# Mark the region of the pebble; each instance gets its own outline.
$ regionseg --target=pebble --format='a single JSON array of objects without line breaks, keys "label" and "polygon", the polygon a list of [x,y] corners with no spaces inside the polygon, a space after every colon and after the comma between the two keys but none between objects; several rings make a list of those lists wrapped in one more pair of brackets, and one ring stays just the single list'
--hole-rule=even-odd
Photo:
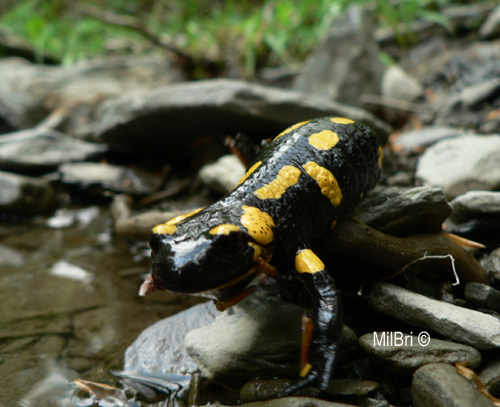
[{"label": "pebble", "polygon": [[33,216],[33,215],[46,214],[54,210],[56,205],[56,195],[54,190],[50,184],[46,181],[41,179],[0,171],[0,212],[11,214]]},{"label": "pebble", "polygon": [[458,374],[455,367],[441,363],[433,363],[424,366],[417,370],[413,376],[412,385],[413,399],[414,407],[444,406],[463,407],[491,407],[492,403],[468,380],[464,377]]},{"label": "pebble", "polygon": [[172,85],[158,88],[151,91],[126,95],[109,102],[102,112],[97,136],[98,140],[109,144],[111,148],[123,152],[135,154],[142,153],[150,155],[155,152],[166,160],[181,160],[186,158],[188,143],[205,134],[235,134],[241,132],[259,141],[264,138],[274,137],[287,127],[301,121],[328,115],[348,117],[354,120],[363,122],[375,129],[384,141],[391,130],[388,125],[367,111],[335,102],[328,99],[298,91],[280,89],[239,80],[221,79],[210,79]]},{"label": "pebble", "polygon": [[455,222],[462,223],[470,219],[477,217],[492,216],[496,216],[500,217],[500,192],[486,191],[476,191],[470,191],[462,195],[458,196],[450,202],[453,211],[450,218]]},{"label": "pebble", "polygon": [[442,340],[422,336],[421,343],[416,335],[404,334],[400,332],[375,332],[363,335],[359,339],[360,346],[373,357],[377,363],[394,371],[405,373],[411,373],[423,365],[431,363],[446,363],[453,364],[457,362],[467,362],[467,366],[473,369],[477,368],[481,362],[481,354],[474,348],[470,346]]},{"label": "pebble", "polygon": [[239,159],[239,158],[232,154],[230,155],[226,155],[218,159],[215,163],[204,166],[199,173],[200,180],[214,190],[222,194],[226,194],[230,189],[234,187],[245,174],[245,168]]},{"label": "pebble", "polygon": [[494,288],[488,285],[474,282],[468,282],[465,288],[465,296],[466,300],[478,307],[483,308],[489,309],[500,313],[500,292]]},{"label": "pebble", "polygon": [[206,325],[214,321],[218,313],[213,302],[209,301],[195,306],[156,323],[144,330],[126,351],[124,359],[124,370],[136,372],[145,375],[166,378],[173,374],[191,374],[198,371],[198,366],[185,350],[185,336],[189,331]]},{"label": "pebble", "polygon": [[[299,371],[299,362],[301,335],[301,320],[305,310],[300,306],[272,297],[259,290],[240,303],[226,311],[212,324],[193,330],[186,335],[185,342],[186,350],[198,365],[202,374],[208,378],[232,386],[240,386],[244,383],[257,377],[296,376]],[[352,330],[344,326],[344,333],[341,343],[340,360],[344,351],[357,344],[357,340]]]},{"label": "pebble", "polygon": [[420,233],[440,233],[444,221],[452,211],[444,194],[439,188],[423,187],[408,188],[394,187],[384,187],[372,192],[356,207],[354,217],[364,223],[382,232],[397,236],[405,236]]},{"label": "pebble", "polygon": [[446,337],[461,343],[465,343],[480,349],[490,349],[500,347],[500,320],[492,316],[429,298],[394,285],[383,283],[374,286],[369,297],[369,305],[378,311],[396,318],[411,325],[437,332]]},{"label": "pebble", "polygon": [[386,69],[383,75],[381,85],[381,90],[382,96],[397,100],[413,102],[424,95],[424,89],[421,83],[414,77],[410,75],[397,65],[392,65]]},{"label": "pebble", "polygon": [[485,136],[475,135],[464,135],[449,139],[443,140],[426,150],[417,163],[416,177],[425,185],[441,188],[449,200],[472,190],[493,190],[500,186],[500,135]]}]

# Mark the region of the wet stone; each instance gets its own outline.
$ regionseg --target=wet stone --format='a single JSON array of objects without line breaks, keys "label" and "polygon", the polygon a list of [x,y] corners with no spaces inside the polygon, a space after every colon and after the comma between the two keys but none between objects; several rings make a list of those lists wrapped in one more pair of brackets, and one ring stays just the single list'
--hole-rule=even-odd
[{"label": "wet stone", "polygon": [[222,194],[226,194],[230,189],[234,187],[245,174],[245,168],[239,159],[234,155],[225,155],[217,160],[215,163],[205,166],[200,170],[199,175],[201,181],[216,191]]},{"label": "wet stone", "polygon": [[[202,374],[208,378],[232,386],[237,386],[257,377],[296,376],[299,371],[299,361],[301,337],[301,320],[306,311],[300,306],[277,299],[257,290],[255,294],[228,310],[211,324],[189,332],[185,339],[186,349],[198,366]],[[357,340],[352,330],[345,326],[338,357],[340,360],[352,351],[352,347],[357,345]]]},{"label": "wet stone", "polygon": [[480,349],[490,349],[500,347],[500,320],[492,316],[480,312],[467,309],[429,298],[394,285],[385,283],[374,286],[369,296],[369,305],[378,311],[396,318],[409,324],[437,332],[446,337],[461,343],[465,343]]},{"label": "wet stone", "polygon": [[465,135],[442,141],[427,149],[418,161],[416,173],[416,177],[422,181],[424,185],[441,188],[448,198],[453,198],[472,190],[494,190],[500,188],[500,136],[496,135],[485,136],[475,135]]},{"label": "wet stone", "polygon": [[41,214],[45,214],[55,209],[56,201],[55,191],[49,183],[41,179],[0,171],[0,213],[5,213],[19,215],[27,215],[29,216]]},{"label": "wet stone", "polygon": [[450,202],[453,211],[451,217],[452,220],[458,223],[462,223],[470,219],[477,217],[498,216],[500,219],[500,192],[486,191],[470,191],[457,197]]},{"label": "wet stone", "polygon": [[198,367],[186,351],[184,346],[186,334],[192,330],[213,322],[218,313],[213,302],[210,301],[190,308],[168,318],[157,322],[143,331],[125,353],[124,366],[124,371],[132,371],[153,376],[166,377],[171,374],[191,374],[198,371]]},{"label": "wet stone", "polygon": [[446,364],[438,363],[434,363],[423,366],[414,373],[412,384],[413,402],[415,407],[443,406],[466,407],[491,407],[491,402],[484,396],[480,392],[472,383],[464,377],[458,374],[454,366]]},{"label": "wet stone", "polygon": [[500,313],[500,292],[494,288],[485,284],[478,283],[472,282],[468,282],[465,288],[465,297],[467,301],[473,304],[478,307],[483,308],[489,309]]},{"label": "wet stone", "polygon": [[449,216],[451,209],[443,193],[439,188],[421,187],[409,188],[391,187],[377,189],[370,193],[356,208],[354,217],[366,224],[382,232],[397,236],[403,236],[420,233],[437,233],[441,231],[443,221]]},{"label": "wet stone", "polygon": [[481,362],[481,354],[473,347],[452,342],[435,339],[423,336],[421,344],[417,335],[402,334],[398,343],[396,339],[398,332],[376,332],[363,335],[359,340],[361,347],[373,357],[377,363],[397,372],[411,373],[423,365],[431,363],[446,363],[453,364],[457,362],[467,362],[467,366],[473,369],[477,368]]}]

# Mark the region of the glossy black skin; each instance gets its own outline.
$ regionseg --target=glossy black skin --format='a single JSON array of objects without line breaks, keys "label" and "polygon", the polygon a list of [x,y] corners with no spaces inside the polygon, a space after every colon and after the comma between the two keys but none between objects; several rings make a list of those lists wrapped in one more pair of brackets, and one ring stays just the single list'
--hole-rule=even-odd
[{"label": "glossy black skin", "polygon": [[[262,150],[254,162],[262,161],[261,165],[242,183],[220,200],[177,225],[178,229],[172,236],[152,234],[151,241],[153,264],[153,278],[157,286],[176,292],[193,293],[215,289],[244,275],[253,264],[252,258],[253,252],[246,243],[253,240],[241,223],[240,218],[243,213],[242,205],[256,207],[270,215],[275,222],[274,240],[263,248],[273,257],[269,263],[277,268],[280,282],[285,285],[300,280],[312,298],[314,333],[309,358],[312,368],[300,387],[314,383],[325,390],[332,373],[337,347],[342,331],[342,313],[340,296],[330,275],[326,270],[312,274],[295,272],[295,257],[300,250],[314,247],[314,242],[326,235],[331,228],[333,221],[345,217],[361,198],[375,186],[380,176],[379,159],[380,140],[371,129],[361,123],[338,124],[325,117],[311,121],[279,137]],[[280,169],[286,165],[291,165],[300,169],[302,173],[297,184],[288,188],[281,198],[261,199],[254,195],[255,191],[275,179]],[[302,166],[311,161],[333,172],[342,192],[342,202],[336,207],[322,193],[316,181],[305,172]],[[339,141],[334,147],[326,151],[315,148],[308,142],[309,135],[330,129],[338,134]],[[235,232],[225,236],[215,236],[208,234],[209,229],[224,223],[234,224],[241,228],[242,233]],[[248,281],[238,282],[237,289],[241,289]],[[225,246],[230,247],[229,253],[222,254]]]}]

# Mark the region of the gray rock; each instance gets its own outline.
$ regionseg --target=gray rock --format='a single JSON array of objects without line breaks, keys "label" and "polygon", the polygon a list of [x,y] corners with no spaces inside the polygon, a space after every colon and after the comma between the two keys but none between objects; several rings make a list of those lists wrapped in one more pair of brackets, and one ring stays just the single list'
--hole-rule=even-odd
[{"label": "gray rock", "polygon": [[96,111],[105,100],[127,93],[150,89],[184,80],[182,75],[172,62],[160,55],[149,55],[145,56],[124,56],[93,60],[67,67],[32,64],[19,58],[7,58],[0,61],[0,114],[16,128],[29,128],[34,126],[55,109],[64,108],[69,115],[61,126],[62,131],[71,135],[88,135],[94,132]]},{"label": "gray rock", "polygon": [[453,211],[451,215],[452,220],[458,223],[462,223],[472,218],[488,216],[500,216],[500,192],[480,191],[470,191],[457,197],[450,202]]},{"label": "gray rock", "polygon": [[158,322],[144,330],[127,350],[124,359],[124,371],[132,371],[146,375],[152,376],[167,377],[172,374],[191,374],[198,371],[198,367],[185,350],[184,345],[184,338],[187,332],[213,322],[218,313],[213,302],[206,302],[193,307]]},{"label": "gray rock", "polygon": [[416,175],[425,185],[441,188],[449,199],[473,190],[494,190],[500,188],[500,135],[487,136],[471,135],[464,135],[450,139],[444,140],[427,149],[418,161]]},{"label": "gray rock", "polygon": [[424,146],[426,148],[442,140],[465,134],[467,131],[458,127],[442,126],[430,126],[428,127],[424,127],[420,129],[407,132],[400,134],[393,144],[396,149],[401,149],[409,152],[421,150]]},{"label": "gray rock", "polygon": [[[301,319],[304,314],[304,309],[294,304],[279,300],[258,292],[228,310],[212,324],[189,332],[185,339],[186,350],[195,361],[205,377],[229,385],[237,386],[257,377],[293,376],[299,372],[299,360],[301,336]],[[344,334],[340,345],[342,349],[339,354],[340,358],[347,348],[352,347],[354,334],[349,328],[344,327]]]},{"label": "gray rock", "polygon": [[46,129],[42,127],[38,127],[30,130],[26,130],[3,135],[0,139],[0,169],[9,171],[25,173],[47,172],[52,170],[61,164],[73,161],[83,161],[97,156],[107,151],[107,147],[103,144],[99,144],[82,141],[66,135],[55,130]]},{"label": "gray rock", "polygon": [[357,219],[370,226],[385,233],[397,236],[405,236],[420,233],[437,233],[441,231],[442,224],[452,211],[443,193],[439,188],[422,187],[408,188],[388,187],[377,189],[370,193],[356,208],[353,216]]},{"label": "gray rock", "polygon": [[215,79],[178,84],[159,88],[155,90],[123,97],[109,103],[102,113],[97,135],[100,140],[110,144],[113,149],[129,153],[159,154],[166,159],[183,159],[183,149],[195,138],[207,133],[228,134],[244,133],[258,140],[269,137],[274,137],[288,126],[301,121],[327,115],[344,116],[368,124],[377,131],[382,140],[386,140],[391,127],[366,111],[303,92],[273,88],[239,80]]},{"label": "gray rock", "polygon": [[204,166],[199,173],[200,180],[205,184],[209,186],[214,190],[223,194],[225,194],[238,183],[245,173],[245,168],[239,159],[239,158],[234,155],[225,155],[217,160],[215,163]]},{"label": "gray rock", "polygon": [[388,368],[397,372],[410,373],[422,366],[431,363],[446,363],[453,364],[457,362],[468,362],[467,366],[473,369],[477,368],[481,362],[481,354],[473,347],[452,342],[425,337],[420,341],[416,335],[403,334],[398,337],[396,332],[376,332],[367,334],[359,338],[359,344],[364,350],[374,357],[376,362]]},{"label": "gray rock", "polygon": [[465,296],[466,300],[479,307],[489,309],[500,313],[500,291],[499,291],[488,285],[474,282],[468,282],[465,288]]},{"label": "gray rock", "polygon": [[478,375],[478,376],[481,381],[485,386],[489,393],[497,396],[500,391],[500,358],[487,363],[481,370]]},{"label": "gray rock", "polygon": [[61,181],[66,184],[77,185],[81,188],[88,188],[92,186],[98,185],[103,189],[121,193],[136,194],[147,194],[158,190],[162,182],[161,178],[147,172],[129,168],[114,165],[89,162],[80,162],[78,163],[67,163],[58,167],[58,171],[61,175]]},{"label": "gray rock", "polygon": [[446,337],[461,343],[465,343],[480,349],[490,349],[500,347],[500,320],[492,316],[480,312],[467,309],[423,296],[391,284],[377,284],[371,291],[369,299],[369,305],[378,311],[396,318],[409,324],[437,332]]},{"label": "gray rock", "polygon": [[[245,404],[244,407],[312,407],[352,407],[352,404],[348,404],[328,401],[316,398],[308,397],[288,397],[284,398],[276,398],[269,400],[263,401],[259,401]],[[213,406],[220,407],[231,407],[226,405],[217,403],[217,404]],[[212,406],[212,404],[204,406],[207,407]]]},{"label": "gray rock", "polygon": [[[481,78],[473,83],[463,87],[454,94],[447,98],[444,104],[436,114],[435,123],[456,126],[461,126],[478,129],[488,121],[487,115],[500,104],[500,98],[498,97],[500,89],[500,79],[496,77],[490,78],[486,76]],[[489,132],[499,131],[500,129],[488,126]]]},{"label": "gray rock", "polygon": [[393,99],[405,101],[409,102],[413,102],[424,95],[424,88],[416,78],[410,75],[397,65],[392,65],[386,69],[383,75],[381,84],[382,96]]},{"label": "gray rock", "polygon": [[494,250],[490,253],[482,258],[480,261],[481,266],[487,271],[491,278],[493,278],[498,283],[500,283],[500,248]]},{"label": "gray rock", "polygon": [[29,216],[48,213],[56,208],[56,197],[55,192],[49,183],[41,179],[0,171],[0,212],[18,215],[27,215]]},{"label": "gray rock", "polygon": [[12,248],[8,246],[0,244],[0,267],[6,267],[4,266],[13,267],[22,267],[25,262],[24,256],[19,251]]},{"label": "gray rock", "polygon": [[467,379],[457,373],[455,368],[447,364],[436,363],[425,365],[416,371],[413,377],[412,384],[413,402],[415,407],[427,407],[431,406],[454,407],[491,407],[492,403]]},{"label": "gray rock", "polygon": [[384,68],[378,57],[378,46],[373,37],[374,27],[373,15],[359,6],[351,6],[344,15],[334,21],[330,32],[322,42],[311,54],[306,61],[304,69],[297,77],[294,85],[295,89],[323,95],[339,102],[354,106],[362,106],[361,97],[363,93],[380,94],[380,86],[382,74]]},{"label": "gray rock", "polygon": [[498,6],[489,14],[486,20],[479,29],[478,34],[479,38],[485,39],[490,38],[496,37],[500,35],[500,6]]}]

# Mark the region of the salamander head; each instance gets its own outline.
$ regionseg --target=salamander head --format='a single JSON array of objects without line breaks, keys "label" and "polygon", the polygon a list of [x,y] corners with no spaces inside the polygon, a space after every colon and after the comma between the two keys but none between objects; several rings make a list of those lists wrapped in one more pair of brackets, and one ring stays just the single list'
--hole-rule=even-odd
[{"label": "salamander head", "polygon": [[195,223],[190,229],[187,221],[181,229],[171,234],[160,233],[161,229],[155,228],[152,233],[150,243],[152,250],[152,277],[146,280],[141,289],[141,294],[147,294],[156,288],[169,290],[178,293],[196,294],[224,301],[228,300],[243,290],[260,273],[255,261],[258,248],[255,244],[251,243],[249,236],[241,231],[237,226],[224,224],[203,231],[196,228]]}]

